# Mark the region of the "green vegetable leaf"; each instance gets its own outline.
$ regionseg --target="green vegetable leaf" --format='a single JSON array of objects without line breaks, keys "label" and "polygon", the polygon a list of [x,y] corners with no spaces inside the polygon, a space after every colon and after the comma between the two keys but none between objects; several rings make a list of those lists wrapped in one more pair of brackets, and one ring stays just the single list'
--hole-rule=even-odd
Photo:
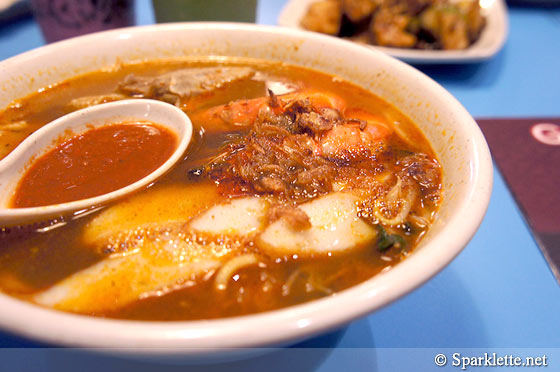
[{"label": "green vegetable leaf", "polygon": [[377,227],[378,232],[377,249],[382,252],[383,252],[393,247],[401,248],[405,247],[406,243],[405,239],[401,236],[397,234],[388,234],[386,230],[383,226],[378,224]]}]

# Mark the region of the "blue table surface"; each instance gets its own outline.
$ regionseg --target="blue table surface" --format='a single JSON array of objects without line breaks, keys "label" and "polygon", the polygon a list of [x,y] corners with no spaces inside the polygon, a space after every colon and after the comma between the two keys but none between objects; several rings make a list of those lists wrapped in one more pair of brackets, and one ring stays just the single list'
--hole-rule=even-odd
[{"label": "blue table surface", "polygon": [[[356,347],[365,348],[529,348],[560,347],[560,288],[534,240],[518,207],[515,203],[499,172],[495,169],[494,189],[487,214],[479,230],[463,252],[444,270],[422,287],[381,310],[352,323],[333,337],[321,337],[310,341],[306,346]],[[432,77],[458,98],[474,117],[535,117],[560,116],[560,9],[509,6],[509,35],[506,45],[499,54],[485,62],[467,65],[419,66],[420,70]],[[40,46],[44,44],[38,27],[31,17],[0,26],[0,60]],[[257,23],[274,25],[285,0],[260,0]],[[155,22],[149,0],[137,0],[137,24],[150,24]],[[0,333],[0,346],[8,347],[29,346],[28,342]],[[327,370],[333,366],[328,361],[317,368]]]}]

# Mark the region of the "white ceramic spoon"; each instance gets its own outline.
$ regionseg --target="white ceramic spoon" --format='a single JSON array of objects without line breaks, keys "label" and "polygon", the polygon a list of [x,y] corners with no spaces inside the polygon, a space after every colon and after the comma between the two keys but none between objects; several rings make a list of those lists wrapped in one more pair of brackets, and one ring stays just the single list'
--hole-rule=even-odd
[{"label": "white ceramic spoon", "polygon": [[[178,108],[170,104],[154,100],[142,99],[128,99],[94,106],[70,113],[47,124],[32,134],[14,149],[10,154],[0,161],[0,226],[7,226],[44,220],[48,218],[68,214],[94,206],[101,205],[115,199],[120,198],[153,182],[171,168],[182,156],[191,140],[192,134],[192,124],[188,116]],[[98,196],[70,202],[39,207],[21,208],[9,208],[10,203],[20,179],[33,159],[55,147],[55,141],[69,129],[73,136],[96,127],[131,120],[140,120],[152,122],[168,129],[177,135],[178,144],[176,149],[166,162],[147,176],[129,185],[114,191]]]}]

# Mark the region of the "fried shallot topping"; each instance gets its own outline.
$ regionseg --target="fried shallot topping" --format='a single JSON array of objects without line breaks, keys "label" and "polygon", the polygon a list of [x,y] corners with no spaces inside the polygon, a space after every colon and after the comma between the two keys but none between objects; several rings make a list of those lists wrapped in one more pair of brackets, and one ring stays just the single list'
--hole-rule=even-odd
[{"label": "fried shallot topping", "polygon": [[[233,138],[224,145],[221,153],[206,165],[191,173],[198,177],[208,177],[218,185],[218,191],[227,196],[256,195],[273,195],[281,206],[272,209],[270,219],[284,218],[296,229],[309,228],[309,220],[303,211],[297,209],[297,205],[333,191],[345,189],[361,194],[365,197],[385,195],[394,183],[394,176],[386,181],[379,175],[397,165],[398,174],[416,180],[420,191],[426,194],[437,194],[433,188],[439,181],[438,164],[432,164],[428,157],[419,155],[407,156],[409,152],[399,156],[388,144],[387,138],[392,133],[375,115],[360,113],[346,117],[340,111],[345,109],[326,104],[317,104],[317,96],[298,94],[278,96],[269,91],[268,102],[258,99],[221,106],[222,110],[242,119],[251,117],[243,112],[254,112],[254,106],[258,110],[253,117],[251,127],[246,135]],[[328,103],[327,95],[322,95],[321,100]]]}]

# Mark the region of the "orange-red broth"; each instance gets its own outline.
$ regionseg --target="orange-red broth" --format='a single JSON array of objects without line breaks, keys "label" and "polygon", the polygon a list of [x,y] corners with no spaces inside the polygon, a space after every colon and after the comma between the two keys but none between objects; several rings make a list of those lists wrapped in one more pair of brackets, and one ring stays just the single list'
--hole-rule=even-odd
[{"label": "orange-red broth", "polygon": [[34,207],[69,202],[94,197],[114,191],[136,182],[159,168],[172,154],[176,147],[177,139],[174,133],[156,124],[148,122],[125,122],[110,124],[96,128],[92,128],[57,145],[33,161],[20,180],[12,200],[12,207],[17,208]]},{"label": "orange-red broth", "polygon": [[[131,303],[117,310],[86,312],[91,315],[105,317],[150,320],[177,320],[218,318],[260,312],[284,307],[323,297],[357,284],[394,265],[406,257],[425,233],[424,229],[401,226],[396,228],[406,241],[406,246],[380,251],[374,242],[348,253],[301,258],[296,255],[288,257],[272,257],[259,253],[253,242],[247,242],[243,252],[258,252],[260,263],[240,270],[235,280],[230,280],[226,290],[216,290],[211,272],[172,291],[164,291]],[[5,227],[0,230],[0,286],[3,292],[30,301],[34,294],[51,286],[72,274],[108,257],[112,251],[82,244],[83,229],[100,211],[72,218],[68,217],[29,226]],[[174,60],[122,65],[115,69],[99,71],[70,79],[14,102],[0,114],[0,128],[24,119],[28,126],[13,130],[2,130],[1,145],[3,157],[34,130],[67,112],[67,105],[72,98],[114,92],[121,80],[130,73],[152,76],[178,68],[191,67],[214,66],[216,62],[200,60]],[[356,86],[329,75],[303,68],[259,61],[231,59],[226,64],[248,66],[259,71],[267,80],[284,83],[301,88],[329,92],[344,98],[353,108],[366,110],[399,122],[413,146],[407,144],[394,134],[389,139],[392,151],[422,152],[435,157],[426,139],[409,119],[383,100]],[[198,166],[210,156],[217,154],[220,147],[234,135],[244,134],[248,129],[233,127],[230,133],[214,132],[203,123],[194,120],[195,136],[187,157],[153,186],[118,203],[132,202],[135,197],[149,199],[149,195],[171,185],[185,185],[198,182],[187,176],[189,171]],[[238,99],[248,99],[267,95],[263,81],[245,80],[203,96],[183,101],[186,112],[196,118],[197,111]],[[412,210],[425,215],[427,208],[432,216],[437,210],[438,198],[416,202]],[[200,211],[228,199],[214,193],[216,186],[206,181],[204,188],[212,189],[213,199],[200,206]],[[284,285],[293,277],[289,292]],[[173,194],[166,200],[173,201]]]}]

